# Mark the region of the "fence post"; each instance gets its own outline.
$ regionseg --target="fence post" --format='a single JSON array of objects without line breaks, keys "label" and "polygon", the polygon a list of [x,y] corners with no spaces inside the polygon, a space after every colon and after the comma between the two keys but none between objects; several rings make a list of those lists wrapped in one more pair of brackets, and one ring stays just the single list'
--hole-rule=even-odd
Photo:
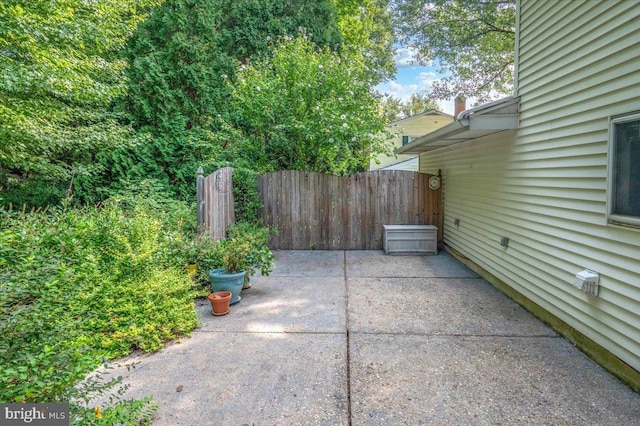
[{"label": "fence post", "polygon": [[203,168],[201,166],[197,168],[196,189],[197,216],[197,226],[198,232],[202,232],[204,229],[204,213],[205,209],[204,184]]}]

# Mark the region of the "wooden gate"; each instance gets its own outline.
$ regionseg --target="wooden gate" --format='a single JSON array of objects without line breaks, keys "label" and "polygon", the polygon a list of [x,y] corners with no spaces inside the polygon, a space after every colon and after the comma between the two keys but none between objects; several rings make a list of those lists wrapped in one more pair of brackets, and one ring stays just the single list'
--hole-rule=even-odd
[{"label": "wooden gate", "polygon": [[223,168],[203,178],[203,170],[201,166],[198,170],[197,181],[197,223],[200,230],[206,232],[215,240],[219,240],[225,238],[227,227],[234,223],[234,203],[232,183],[232,167],[227,167]]},{"label": "wooden gate", "polygon": [[264,224],[278,229],[279,233],[271,238],[269,246],[274,249],[310,250],[382,249],[382,224],[428,224],[438,226],[438,242],[442,242],[442,208],[441,189],[431,190],[427,184],[431,175],[413,172],[393,170],[359,173],[341,177],[313,172],[295,171],[284,171],[269,173],[258,177],[258,188],[264,204]]}]

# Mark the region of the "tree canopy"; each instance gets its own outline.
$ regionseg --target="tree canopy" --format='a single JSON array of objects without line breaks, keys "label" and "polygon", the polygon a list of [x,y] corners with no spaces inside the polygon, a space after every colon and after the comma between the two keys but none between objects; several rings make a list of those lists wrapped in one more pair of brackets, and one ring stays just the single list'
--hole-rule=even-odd
[{"label": "tree canopy", "polygon": [[320,49],[304,35],[296,38],[285,37],[278,42],[272,54],[246,66],[242,66],[232,93],[232,103],[236,127],[242,131],[242,138],[226,154],[234,158],[240,158],[260,172],[286,169],[309,170],[339,174],[365,170],[370,155],[386,151],[384,132],[385,122],[377,95],[371,89],[372,76],[361,56],[347,57],[339,55],[328,48]]},{"label": "tree canopy", "polygon": [[211,125],[212,117],[224,113],[228,92],[227,80],[233,81],[237,62],[246,63],[268,53],[271,46],[270,40],[280,36],[298,34],[301,28],[305,28],[311,39],[320,46],[337,46],[342,40],[335,22],[335,11],[331,0],[299,0],[288,2],[273,0],[250,0],[239,2],[231,0],[166,0],[139,28],[130,41],[128,52],[130,65],[129,78],[129,104],[132,117],[138,127],[150,126],[162,134],[170,133],[174,138],[181,132],[195,127]]},{"label": "tree canopy", "polygon": [[335,0],[338,26],[343,38],[343,49],[347,51],[352,55],[356,52],[360,53],[373,76],[373,80],[375,84],[393,77],[396,71],[393,59],[394,50],[393,46],[394,38],[391,16],[387,0]]},{"label": "tree canopy", "polygon": [[250,0],[239,2],[231,0],[167,0],[154,10],[148,20],[141,24],[131,39],[127,52],[129,60],[127,108],[135,128],[152,136],[151,142],[118,149],[110,154],[105,162],[109,172],[106,181],[155,179],[165,186],[175,188],[180,195],[187,196],[193,191],[193,176],[199,164],[209,169],[217,160],[217,156],[226,146],[235,129],[230,128],[230,92],[236,79],[238,64],[249,64],[270,53],[274,39],[285,36],[294,36],[304,30],[316,45],[336,48],[342,41],[332,0],[299,0],[288,2],[276,0]]},{"label": "tree canopy", "polygon": [[[193,177],[199,164],[211,169],[227,159],[242,145],[251,154],[251,143],[260,144],[265,124],[256,121],[259,116],[273,123],[270,117],[245,114],[249,106],[238,107],[238,99],[256,100],[236,78],[241,65],[244,82],[250,78],[250,69],[270,84],[279,84],[284,71],[279,69],[278,76],[261,74],[282,63],[282,48],[302,58],[288,58],[288,64],[311,72],[304,60],[327,67],[318,87],[336,92],[343,105],[333,105],[325,99],[326,113],[351,118],[340,121],[351,129],[334,136],[332,148],[319,144],[322,125],[331,122],[324,116],[302,113],[297,102],[289,96],[271,101],[278,112],[277,129],[288,129],[279,134],[280,150],[287,139],[290,152],[307,152],[305,161],[284,162],[279,154],[270,157],[274,164],[260,164],[263,169],[291,166],[315,167],[340,173],[361,168],[365,151],[382,149],[377,138],[380,103],[371,88],[394,73],[391,19],[386,0],[247,0],[239,2],[232,0],[6,0],[0,3],[0,184],[2,202],[31,200],[30,189],[41,195],[52,188],[51,196],[34,204],[47,204],[63,196],[68,187],[81,202],[98,201],[111,193],[149,179],[148,185],[188,198],[193,191]],[[315,85],[314,74],[296,74],[293,86]],[[321,92],[297,92],[306,103],[314,101],[304,96],[322,97]],[[305,40],[305,48],[292,49],[299,36]],[[309,153],[316,147],[325,155]]]},{"label": "tree canopy", "polygon": [[415,93],[411,95],[410,99],[404,101],[390,96],[383,99],[383,105],[387,124],[398,120],[416,115],[429,110],[438,110],[439,107],[436,102],[430,99],[430,94],[425,92],[420,93]]},{"label": "tree canopy", "polygon": [[0,3],[0,132],[0,182],[6,185],[27,177],[39,176],[51,180],[68,180],[73,175],[93,174],[95,154],[117,144],[130,137],[131,129],[119,124],[119,116],[110,106],[124,91],[124,72],[127,62],[118,54],[135,27],[144,17],[148,7],[158,2],[153,0],[117,0],[109,2],[90,2],[79,0],[34,0],[30,1],[6,0]]},{"label": "tree canopy", "polygon": [[475,97],[481,102],[511,93],[513,89],[514,56],[515,44],[515,0],[486,0],[480,1],[458,0],[393,0],[394,25],[401,43],[415,48],[419,54],[418,59],[423,63],[432,62],[440,66],[440,71],[446,75],[442,80],[435,82],[430,96],[434,99],[451,99],[459,94]]}]

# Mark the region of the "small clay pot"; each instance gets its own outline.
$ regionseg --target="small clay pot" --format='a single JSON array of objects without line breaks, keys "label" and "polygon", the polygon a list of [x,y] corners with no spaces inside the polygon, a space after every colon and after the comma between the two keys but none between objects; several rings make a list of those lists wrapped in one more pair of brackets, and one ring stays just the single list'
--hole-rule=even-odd
[{"label": "small clay pot", "polygon": [[231,291],[217,291],[219,292],[214,292],[209,295],[208,298],[212,308],[212,314],[215,316],[225,315],[229,312],[230,302],[232,295]]}]

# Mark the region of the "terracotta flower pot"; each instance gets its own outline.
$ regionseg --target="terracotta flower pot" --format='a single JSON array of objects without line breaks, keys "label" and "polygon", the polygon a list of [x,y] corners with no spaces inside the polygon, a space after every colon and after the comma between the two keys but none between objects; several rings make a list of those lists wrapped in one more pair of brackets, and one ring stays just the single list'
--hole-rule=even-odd
[{"label": "terracotta flower pot", "polygon": [[212,314],[216,316],[228,314],[229,310],[230,302],[232,295],[232,293],[228,291],[220,291],[209,294],[208,299],[212,308]]}]

